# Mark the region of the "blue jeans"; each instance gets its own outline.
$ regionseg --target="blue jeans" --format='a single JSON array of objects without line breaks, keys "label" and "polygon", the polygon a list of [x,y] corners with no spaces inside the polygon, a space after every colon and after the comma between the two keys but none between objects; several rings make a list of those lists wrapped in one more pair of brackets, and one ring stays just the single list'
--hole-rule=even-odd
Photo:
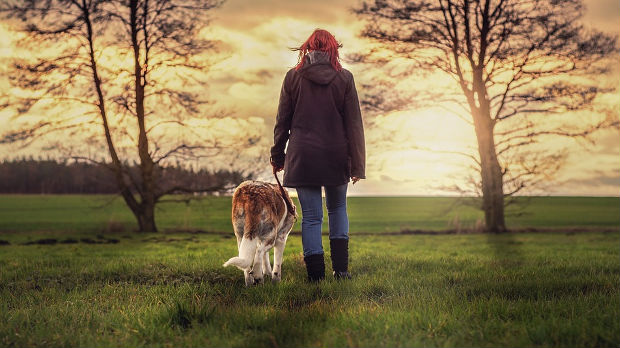
[{"label": "blue jeans", "polygon": [[[315,187],[297,187],[296,189],[302,210],[302,241],[304,253],[304,257],[315,254],[324,254],[321,235],[321,228],[323,220],[323,209],[321,193],[321,186]],[[329,239],[348,239],[348,234],[349,226],[346,205],[346,195],[348,183],[336,186],[325,186],[326,205],[328,213],[329,233]]]}]

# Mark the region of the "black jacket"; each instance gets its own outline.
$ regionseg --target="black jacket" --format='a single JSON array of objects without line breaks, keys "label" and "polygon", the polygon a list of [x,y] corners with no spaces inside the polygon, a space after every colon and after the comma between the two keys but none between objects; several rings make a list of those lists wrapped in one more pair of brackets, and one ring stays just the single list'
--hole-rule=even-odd
[{"label": "black jacket", "polygon": [[[288,187],[311,186],[329,186],[347,183],[352,176],[365,178],[365,147],[363,126],[358,98],[352,74],[343,68],[339,73],[331,66],[328,55],[323,52],[313,51],[305,56],[306,62],[298,72],[293,68],[287,72],[282,86],[274,134],[274,144],[271,150],[271,160],[278,166],[285,166],[283,185]],[[285,154],[285,147],[288,139],[288,146]]]}]

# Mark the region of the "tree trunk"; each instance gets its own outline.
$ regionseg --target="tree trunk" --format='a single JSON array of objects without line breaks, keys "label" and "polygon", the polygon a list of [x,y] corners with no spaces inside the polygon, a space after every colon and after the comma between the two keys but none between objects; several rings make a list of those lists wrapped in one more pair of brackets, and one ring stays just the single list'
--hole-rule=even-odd
[{"label": "tree trunk", "polygon": [[[484,59],[484,52],[486,48],[486,42],[484,39],[481,44],[481,51],[478,65],[472,63],[473,77],[473,94],[469,94],[469,103],[473,118],[475,130],[477,138],[480,161],[482,192],[483,199],[482,206],[485,216],[485,228],[487,232],[498,233],[506,232],[504,212],[503,173],[498,160],[494,138],[494,132],[495,120],[491,118],[490,108],[490,104],[483,74],[482,63]],[[489,23],[483,22],[483,32],[485,27]],[[475,102],[476,98],[478,102],[477,106]]]},{"label": "tree trunk", "polygon": [[[135,215],[138,219],[140,232],[157,232],[154,217],[154,209],[156,201],[154,170],[155,164],[149,152],[149,144],[145,124],[145,109],[144,104],[146,80],[146,72],[143,68],[140,61],[140,42],[138,39],[139,23],[137,14],[138,10],[138,0],[130,0],[130,20],[132,45],[134,56],[134,80],[135,102],[135,109],[139,132],[138,141],[138,154],[140,159],[141,187],[140,193],[142,201],[141,200],[140,214]],[[145,56],[149,51],[145,50]]]},{"label": "tree trunk", "polygon": [[504,216],[503,176],[497,156],[493,134],[494,124],[490,116],[479,114],[474,116],[474,122],[477,139],[480,158],[482,190],[482,196],[483,202],[482,206],[485,216],[486,232],[501,233],[506,231]]},{"label": "tree trunk", "polygon": [[[89,11],[84,1],[82,4],[83,17],[87,28],[87,38],[89,46],[89,51],[90,65],[93,75],[93,81],[98,97],[98,106],[102,120],[106,142],[110,156],[112,160],[112,166],[120,193],[126,203],[133,213],[138,217],[141,206],[136,200],[131,190],[125,181],[125,176],[123,172],[123,166],[119,158],[114,145],[109,127],[102,88],[102,83],[98,73],[97,62],[95,58],[95,54],[93,34],[93,30]],[[140,226],[140,217],[138,220]]]},{"label": "tree trunk", "polygon": [[134,213],[135,216],[138,222],[139,232],[157,232],[157,228],[155,222],[155,216],[154,212],[155,204],[146,204],[146,201],[142,206],[140,210]]}]

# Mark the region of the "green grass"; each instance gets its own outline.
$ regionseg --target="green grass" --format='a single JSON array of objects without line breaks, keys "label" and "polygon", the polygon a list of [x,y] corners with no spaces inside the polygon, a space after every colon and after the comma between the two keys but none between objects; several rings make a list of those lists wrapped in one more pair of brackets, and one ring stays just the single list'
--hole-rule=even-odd
[{"label": "green grass", "polygon": [[[282,283],[245,288],[241,271],[220,266],[237,251],[229,219],[230,197],[212,197],[189,204],[166,204],[156,213],[161,233],[137,234],[133,218],[121,201],[107,196],[46,196],[0,195],[0,240],[11,245],[0,245],[0,347],[62,346],[99,347],[138,346],[158,347],[185,346],[276,347],[305,346],[330,347],[424,346],[613,347],[620,346],[620,246],[618,198],[534,197],[523,211],[509,210],[508,225],[513,228],[550,228],[546,233],[419,235],[393,235],[384,233],[406,230],[438,230],[473,227],[482,216],[478,210],[457,204],[455,198],[385,197],[348,199],[351,228],[351,281],[337,282],[330,278],[318,285],[306,283],[300,235],[291,235],[285,251]],[[177,232],[182,229],[219,232],[223,234]],[[35,244],[44,238],[54,245]],[[327,274],[332,274],[327,257]]]},{"label": "green grass", "polygon": [[[0,195],[0,231],[66,231],[70,232],[89,231],[104,231],[112,229],[122,229],[131,230],[136,228],[135,220],[121,198],[110,196],[53,195]],[[349,197],[348,204],[351,231],[368,233],[393,232],[404,230],[440,230],[451,229],[458,225],[464,228],[472,228],[483,219],[482,212],[470,206],[459,204],[459,199],[454,198],[402,197]],[[535,197],[530,198],[520,198],[521,202],[530,201],[524,208],[509,208],[507,212],[507,223],[510,228],[541,227],[551,228],[580,227],[617,227],[620,223],[619,198],[572,197]],[[230,220],[231,197],[209,197],[199,201],[193,201],[189,204],[181,203],[160,204],[156,212],[157,223],[160,229],[197,229],[222,232],[232,232]],[[293,230],[300,231],[299,222]],[[327,229],[327,217],[323,226]]]},{"label": "green grass", "polygon": [[[23,238],[17,234],[4,235],[13,245],[0,247],[0,346],[86,346],[90,347],[139,346],[159,347],[182,346],[286,347],[295,346],[426,346],[617,347],[620,343],[620,299],[619,234],[594,232],[590,233],[527,233],[500,235],[435,235],[360,236],[351,238],[351,271],[355,276],[352,281],[337,282],[329,278],[319,285],[305,283],[300,236],[291,236],[285,252],[282,283],[247,288],[243,287],[242,272],[220,265],[235,253],[236,245],[233,236],[202,234],[107,235],[121,240],[118,244],[93,244],[17,245]],[[46,237],[65,238],[68,233],[52,231]]]}]

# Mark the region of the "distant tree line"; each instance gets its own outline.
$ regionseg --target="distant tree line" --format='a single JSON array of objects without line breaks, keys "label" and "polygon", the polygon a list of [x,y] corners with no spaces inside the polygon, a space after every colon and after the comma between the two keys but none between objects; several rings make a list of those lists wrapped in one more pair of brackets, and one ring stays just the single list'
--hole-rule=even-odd
[{"label": "distant tree line", "polygon": [[[52,159],[35,159],[33,157],[0,161],[0,193],[47,194],[118,194],[118,186],[115,180],[114,172],[105,165],[76,161],[59,161]],[[189,188],[196,188],[207,187],[214,188],[211,192],[225,193],[241,182],[250,178],[253,174],[245,175],[238,171],[219,170],[213,171],[202,169],[184,168],[178,163],[173,166],[160,167],[157,174],[161,180],[169,185],[177,185]],[[138,181],[140,177],[139,170],[136,165],[127,165],[130,175]]]}]

